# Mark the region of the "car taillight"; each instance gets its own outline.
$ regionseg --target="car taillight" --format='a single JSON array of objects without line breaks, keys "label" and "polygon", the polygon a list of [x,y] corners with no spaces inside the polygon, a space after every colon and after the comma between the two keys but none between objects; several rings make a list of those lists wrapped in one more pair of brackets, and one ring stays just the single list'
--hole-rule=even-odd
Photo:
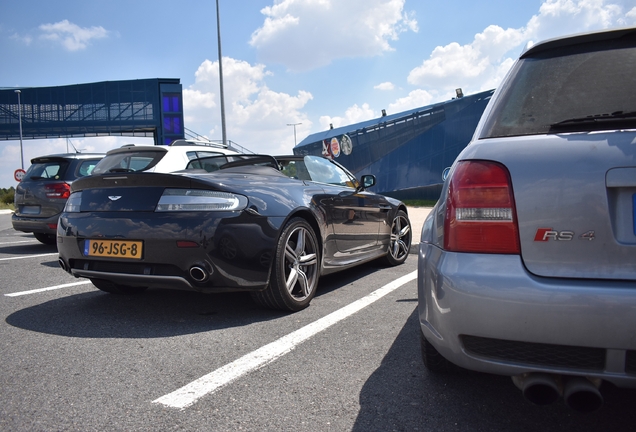
[{"label": "car taillight", "polygon": [[70,186],[66,183],[55,183],[53,184],[49,184],[45,185],[45,195],[49,198],[56,198],[65,199],[69,198],[70,194]]},{"label": "car taillight", "polygon": [[488,161],[459,161],[451,177],[447,199],[444,229],[444,250],[459,252],[514,254],[520,253],[518,227],[510,177],[507,169],[499,163]]}]

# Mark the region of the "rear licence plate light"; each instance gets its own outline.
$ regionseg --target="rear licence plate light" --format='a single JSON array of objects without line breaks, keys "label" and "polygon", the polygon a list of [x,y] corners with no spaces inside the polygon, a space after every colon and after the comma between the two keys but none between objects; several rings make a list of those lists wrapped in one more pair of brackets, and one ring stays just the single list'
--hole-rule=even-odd
[{"label": "rear licence plate light", "polygon": [[450,181],[445,221],[444,249],[450,251],[459,252],[520,254],[518,229],[509,171],[501,164],[490,161],[462,161],[457,164]]}]

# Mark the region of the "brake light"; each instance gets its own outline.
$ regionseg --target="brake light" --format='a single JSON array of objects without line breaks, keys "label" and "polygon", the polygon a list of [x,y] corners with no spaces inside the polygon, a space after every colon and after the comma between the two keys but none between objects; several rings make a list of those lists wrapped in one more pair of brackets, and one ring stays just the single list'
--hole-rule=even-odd
[{"label": "brake light", "polygon": [[70,186],[66,183],[55,183],[53,184],[49,184],[45,185],[45,195],[49,198],[56,198],[65,199],[69,198],[70,194]]},{"label": "brake light", "polygon": [[449,251],[460,252],[514,254],[520,254],[518,227],[510,177],[507,168],[498,163],[489,161],[461,161],[457,165],[451,177],[446,204],[446,212],[444,228],[444,248]]}]

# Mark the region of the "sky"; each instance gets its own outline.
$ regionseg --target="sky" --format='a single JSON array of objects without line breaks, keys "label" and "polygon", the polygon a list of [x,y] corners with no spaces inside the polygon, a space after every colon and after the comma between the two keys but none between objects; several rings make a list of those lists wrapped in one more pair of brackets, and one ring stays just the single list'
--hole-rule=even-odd
[{"label": "sky", "polygon": [[[496,88],[524,47],[548,38],[594,30],[636,26],[636,0],[342,0],[219,0],[227,139],[258,153],[290,154],[294,146],[310,134],[380,117],[382,109],[391,114],[451,99],[459,87],[467,95]],[[111,0],[104,2],[81,0],[22,0],[0,2],[0,52],[4,61],[0,71],[0,88],[43,87],[95,82],[155,78],[179,78],[182,85],[185,127],[213,140],[222,139],[220,110],[216,4],[214,0]],[[153,144],[150,138],[101,137],[22,141],[26,169],[33,157],[76,149],[82,152],[104,152],[127,143]],[[13,173],[21,164],[20,141],[0,141],[0,187],[16,186]]]}]

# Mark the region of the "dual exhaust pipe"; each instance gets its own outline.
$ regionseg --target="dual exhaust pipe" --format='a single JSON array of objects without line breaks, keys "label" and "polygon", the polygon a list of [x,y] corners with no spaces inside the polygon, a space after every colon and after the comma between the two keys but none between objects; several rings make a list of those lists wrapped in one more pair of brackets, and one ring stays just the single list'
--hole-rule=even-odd
[{"label": "dual exhaust pipe", "polygon": [[567,406],[579,412],[591,412],[600,408],[603,403],[603,398],[599,390],[601,379],[592,380],[584,377],[574,376],[557,376],[545,373],[530,373],[512,377],[514,384],[520,389],[527,400],[537,405],[547,405],[552,403],[562,396]]}]

